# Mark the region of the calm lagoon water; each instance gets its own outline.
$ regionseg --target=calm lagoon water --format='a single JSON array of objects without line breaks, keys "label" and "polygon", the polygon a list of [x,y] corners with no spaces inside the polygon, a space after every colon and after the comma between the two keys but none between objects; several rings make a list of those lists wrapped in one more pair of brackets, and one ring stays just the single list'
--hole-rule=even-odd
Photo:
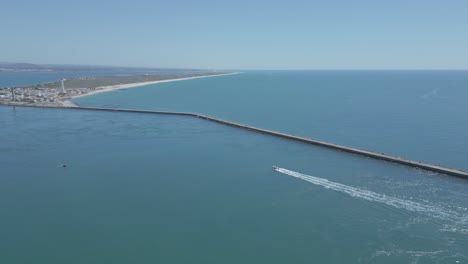
[{"label": "calm lagoon water", "polygon": [[[310,263],[458,263],[468,262],[468,183],[463,180],[253,133],[192,118],[182,117],[68,110],[0,107],[0,211],[0,262],[5,263]],[[466,73],[452,72],[437,77],[424,71],[403,77],[384,72],[366,78],[361,72],[253,72],[237,75],[161,84],[76,99],[79,104],[198,112],[236,121],[345,144],[395,153],[418,159],[466,168],[466,124],[461,102],[466,94],[464,88]],[[426,90],[415,85],[396,103],[397,93],[388,91],[396,88],[388,83],[410,79],[417,84],[428,78]],[[370,88],[381,78],[386,80],[378,93]],[[304,84],[281,87],[284,78]],[[338,84],[340,79],[343,84],[354,84],[354,94]],[[437,78],[445,78],[450,84],[437,90],[435,83],[445,83]],[[419,124],[429,124],[429,120],[438,125],[418,129]],[[277,165],[290,171],[273,171],[271,165]],[[416,104],[405,114],[411,100]],[[59,167],[64,161],[68,168]]]}]

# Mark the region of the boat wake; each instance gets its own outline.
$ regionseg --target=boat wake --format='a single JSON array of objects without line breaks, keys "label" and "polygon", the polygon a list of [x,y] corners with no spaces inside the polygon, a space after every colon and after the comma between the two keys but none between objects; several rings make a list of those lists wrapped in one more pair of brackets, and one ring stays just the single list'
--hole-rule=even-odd
[{"label": "boat wake", "polygon": [[346,194],[352,197],[363,199],[368,201],[381,203],[393,207],[423,214],[442,220],[449,221],[457,225],[461,225],[465,227],[457,230],[468,230],[464,228],[468,225],[468,212],[461,212],[448,209],[427,203],[412,201],[377,193],[371,191],[350,186],[327,180],[327,179],[316,177],[289,170],[282,168],[276,167],[275,170],[281,173],[291,176],[328,189]]}]

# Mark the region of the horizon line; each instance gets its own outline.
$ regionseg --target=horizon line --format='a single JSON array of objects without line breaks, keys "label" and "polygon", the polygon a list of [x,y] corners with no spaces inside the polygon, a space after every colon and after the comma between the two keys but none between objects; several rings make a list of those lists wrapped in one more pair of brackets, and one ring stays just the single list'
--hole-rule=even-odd
[{"label": "horizon line", "polygon": [[181,67],[148,66],[129,66],[115,65],[93,64],[80,64],[66,63],[62,64],[58,63],[42,63],[20,62],[0,62],[0,64],[29,64],[41,66],[68,66],[91,67],[97,67],[120,68],[147,69],[161,69],[184,70],[194,70],[217,71],[468,71],[468,68],[465,69],[461,68],[376,68],[374,69],[366,68],[300,68],[285,69],[277,68],[203,68]]}]

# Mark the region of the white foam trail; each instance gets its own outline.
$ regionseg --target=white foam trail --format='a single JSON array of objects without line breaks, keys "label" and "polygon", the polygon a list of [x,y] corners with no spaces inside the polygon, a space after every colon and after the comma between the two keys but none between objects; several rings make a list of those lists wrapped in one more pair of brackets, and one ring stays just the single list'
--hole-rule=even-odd
[{"label": "white foam trail", "polygon": [[421,203],[402,199],[385,195],[362,189],[330,181],[329,180],[300,173],[281,168],[274,169],[279,172],[293,177],[298,178],[319,186],[355,197],[369,201],[382,203],[397,208],[399,208],[414,212],[422,213],[439,219],[451,221],[460,224],[468,224],[468,214],[461,214],[455,211],[445,209],[434,205]]}]

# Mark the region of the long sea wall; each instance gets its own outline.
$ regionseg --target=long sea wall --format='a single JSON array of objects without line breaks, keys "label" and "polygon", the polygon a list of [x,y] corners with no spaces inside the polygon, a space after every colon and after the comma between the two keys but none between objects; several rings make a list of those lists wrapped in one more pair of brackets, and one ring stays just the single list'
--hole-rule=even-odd
[{"label": "long sea wall", "polygon": [[[327,148],[355,154],[364,156],[370,158],[391,162],[411,167],[444,174],[458,177],[468,179],[468,172],[456,169],[425,163],[419,162],[375,152],[354,148],[322,141],[269,130],[224,120],[204,115],[194,113],[184,112],[157,111],[149,110],[124,109],[110,108],[86,107],[60,107],[40,106],[40,108],[71,109],[80,110],[99,111],[122,112],[152,114],[159,114],[185,116],[199,118],[214,122],[255,132],[292,140]],[[20,106],[23,107],[39,107],[37,106]]]}]

